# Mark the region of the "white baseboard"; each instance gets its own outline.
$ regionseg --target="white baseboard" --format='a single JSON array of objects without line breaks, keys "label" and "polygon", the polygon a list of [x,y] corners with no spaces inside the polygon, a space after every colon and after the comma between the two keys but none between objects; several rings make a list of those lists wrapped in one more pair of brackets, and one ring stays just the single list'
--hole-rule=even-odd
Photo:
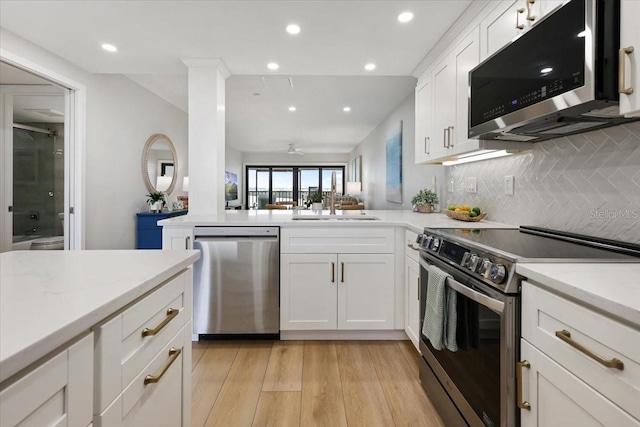
[{"label": "white baseboard", "polygon": [[280,340],[409,340],[404,330],[301,330],[299,331],[280,331]]}]

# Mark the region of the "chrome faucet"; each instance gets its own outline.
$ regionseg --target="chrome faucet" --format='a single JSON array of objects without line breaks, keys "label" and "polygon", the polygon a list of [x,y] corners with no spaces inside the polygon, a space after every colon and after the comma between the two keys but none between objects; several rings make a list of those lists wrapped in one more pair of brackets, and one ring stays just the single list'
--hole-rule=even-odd
[{"label": "chrome faucet", "polygon": [[332,172],[331,179],[331,185],[330,202],[329,200],[330,206],[330,212],[331,216],[336,214],[335,207],[336,185],[336,172]]}]

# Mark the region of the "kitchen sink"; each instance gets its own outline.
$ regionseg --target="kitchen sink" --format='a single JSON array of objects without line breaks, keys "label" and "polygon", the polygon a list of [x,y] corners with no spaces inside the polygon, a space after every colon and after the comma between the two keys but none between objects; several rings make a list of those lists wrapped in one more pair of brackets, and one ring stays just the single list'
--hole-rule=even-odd
[{"label": "kitchen sink", "polygon": [[337,210],[335,214],[330,214],[330,211],[310,211],[300,210],[293,213],[292,220],[309,220],[313,221],[332,220],[346,220],[350,221],[373,220],[378,220],[380,219],[361,211],[343,211]]}]

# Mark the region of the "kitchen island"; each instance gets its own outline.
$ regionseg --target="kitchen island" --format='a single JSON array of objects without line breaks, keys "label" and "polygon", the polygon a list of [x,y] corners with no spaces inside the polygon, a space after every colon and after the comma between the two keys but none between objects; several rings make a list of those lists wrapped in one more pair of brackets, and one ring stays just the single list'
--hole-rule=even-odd
[{"label": "kitchen island", "polygon": [[[159,371],[167,360],[164,349],[170,344],[184,366],[190,365],[190,346],[183,346],[190,334],[192,273],[190,267],[199,257],[198,251],[18,251],[0,254],[0,424],[10,426],[37,419],[40,425],[47,419],[67,419],[68,425],[86,426],[101,419],[107,411],[111,421],[118,419],[115,425],[137,419],[148,412],[149,404],[144,400],[126,410],[121,405],[124,391],[130,403],[136,403],[143,393],[150,404],[155,401],[154,395],[170,398],[172,410],[177,410],[183,426],[189,418],[188,404],[190,387],[182,388],[179,384],[190,385],[190,369],[173,369],[164,382],[178,381],[179,396],[164,393],[162,381],[152,386],[144,377]],[[118,410],[121,417],[112,417]]]}]

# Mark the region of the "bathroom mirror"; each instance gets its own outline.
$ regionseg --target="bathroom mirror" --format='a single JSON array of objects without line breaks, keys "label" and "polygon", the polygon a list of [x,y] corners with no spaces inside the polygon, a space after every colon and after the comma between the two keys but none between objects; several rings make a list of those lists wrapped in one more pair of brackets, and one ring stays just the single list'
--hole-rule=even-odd
[{"label": "bathroom mirror", "polygon": [[143,149],[142,162],[142,173],[147,189],[150,193],[159,191],[169,195],[173,190],[177,182],[178,164],[177,154],[174,146],[170,138],[163,134],[153,134],[147,141]]}]

